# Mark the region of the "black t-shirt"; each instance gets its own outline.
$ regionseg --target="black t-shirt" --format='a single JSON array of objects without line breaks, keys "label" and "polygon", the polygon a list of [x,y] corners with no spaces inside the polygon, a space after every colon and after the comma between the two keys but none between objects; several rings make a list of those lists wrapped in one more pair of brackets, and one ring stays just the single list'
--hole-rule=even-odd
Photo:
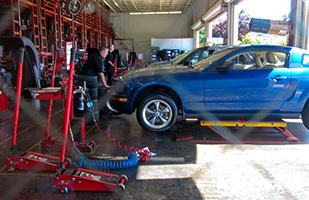
[{"label": "black t-shirt", "polygon": [[109,71],[113,69],[113,65],[112,67],[108,62],[109,61],[111,61],[113,64],[114,62],[113,54],[110,52],[109,52],[106,58],[106,70]]},{"label": "black t-shirt", "polygon": [[104,61],[105,59],[99,54],[96,54],[92,55],[88,58],[83,67],[82,72],[83,75],[92,75],[94,76],[99,74],[97,73],[103,72],[101,73],[106,73],[106,71],[104,65]]}]

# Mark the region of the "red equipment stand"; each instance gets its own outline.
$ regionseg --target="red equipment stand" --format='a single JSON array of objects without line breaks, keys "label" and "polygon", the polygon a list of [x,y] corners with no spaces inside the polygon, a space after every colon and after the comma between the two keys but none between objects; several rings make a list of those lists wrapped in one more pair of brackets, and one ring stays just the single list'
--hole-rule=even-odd
[{"label": "red equipment stand", "polygon": [[[52,106],[53,100],[60,99],[64,97],[63,92],[60,88],[45,88],[34,92],[38,95],[34,98],[41,100],[48,100],[50,101],[48,111],[48,117],[45,135],[45,137],[41,144],[42,149],[46,150],[47,151],[53,150],[54,151],[61,151],[62,146],[62,142],[57,139],[59,138],[51,136],[50,135],[50,130],[49,132],[50,127],[52,110]],[[85,139],[85,127],[84,120],[80,120],[81,124],[81,141],[75,141],[75,144],[79,150],[85,152],[89,152],[94,148],[95,144],[93,141],[88,142],[88,141],[83,140]],[[76,118],[72,118],[73,114],[72,115],[73,110],[72,106],[73,106],[72,102],[70,105],[69,118],[70,122]],[[73,101],[72,94],[71,96],[71,101]],[[72,147],[69,149],[72,150]]]},{"label": "red equipment stand", "polygon": [[[51,87],[38,90],[34,90],[33,93],[35,93],[35,99],[42,100],[49,100],[48,113],[45,135],[44,139],[41,143],[41,147],[46,151],[54,150],[55,151],[60,151],[62,146],[62,143],[55,137],[50,136],[50,130],[52,111],[53,101],[56,100],[64,98],[64,96],[62,88],[58,87],[54,87],[55,83],[55,79],[57,66],[57,53],[55,53],[54,57],[52,74],[51,81]],[[92,140],[91,142],[84,141],[85,135],[85,128],[84,123],[81,127],[81,132],[82,134],[81,141],[76,141],[75,144],[79,149],[80,150],[84,152],[89,152],[94,148],[95,144]],[[70,120],[72,120],[72,116],[71,114]],[[71,113],[73,110],[72,108]]]},{"label": "red equipment stand", "polygon": [[[63,131],[63,143],[62,147],[60,163],[60,167],[54,179],[53,183],[53,187],[60,190],[64,193],[68,192],[68,190],[79,191],[115,191],[115,189],[120,188],[124,191],[124,185],[128,179],[125,176],[121,177],[111,174],[89,170],[77,168],[78,169],[65,169],[65,156],[67,140],[69,128],[70,119],[70,115],[72,100],[73,80],[73,76],[75,65],[75,48],[71,48],[71,58],[69,76],[67,87],[66,96],[65,114],[64,118]],[[114,181],[117,179],[117,182]]]},{"label": "red equipment stand", "polygon": [[[52,171],[57,171],[57,166],[54,162],[59,162],[60,158],[58,157],[51,156],[30,152],[25,153],[21,154],[16,152],[16,142],[18,125],[20,105],[21,91],[22,85],[23,63],[24,53],[25,49],[21,46],[19,50],[18,65],[18,71],[16,89],[16,98],[14,114],[14,127],[13,134],[12,149],[9,156],[5,161],[6,166],[9,171],[15,171],[15,169],[25,170],[29,170]],[[65,166],[69,164],[68,159],[62,163]]]},{"label": "red equipment stand", "polygon": [[286,129],[286,122],[258,122],[236,121],[216,121],[212,122],[208,121],[201,121],[201,126],[206,126],[216,134],[220,136],[223,140],[195,140],[192,134],[184,136],[177,136],[176,140],[179,141],[184,141],[196,143],[215,144],[226,144],[235,143],[235,141],[231,141],[226,137],[224,133],[217,128],[215,128],[220,126],[229,127],[248,127],[263,128],[261,127],[270,128],[274,128],[284,135],[287,136],[286,141],[255,141],[250,140],[242,141],[241,140],[237,141],[241,144],[304,144],[300,142],[299,143],[299,139]]},{"label": "red equipment stand", "polygon": [[5,121],[13,118],[14,116],[14,114],[10,111],[8,109],[8,101],[7,94],[4,92],[0,90],[0,122],[3,121]]}]

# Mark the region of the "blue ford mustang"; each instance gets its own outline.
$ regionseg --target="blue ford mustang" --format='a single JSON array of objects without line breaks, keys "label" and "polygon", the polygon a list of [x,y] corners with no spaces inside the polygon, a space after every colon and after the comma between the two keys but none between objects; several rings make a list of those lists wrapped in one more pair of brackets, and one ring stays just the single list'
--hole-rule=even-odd
[{"label": "blue ford mustang", "polygon": [[192,66],[179,66],[167,65],[152,67],[136,70],[119,77],[115,83],[118,93],[113,99],[112,106],[117,110],[123,113],[130,114],[136,110],[137,119],[142,127],[151,131],[159,132],[166,131],[173,127],[179,115],[184,119],[189,118],[194,118],[211,120],[220,118],[231,119],[243,119],[259,121],[269,119],[279,119],[284,117],[297,118],[301,116],[305,126],[309,129],[309,103],[307,103],[309,96],[309,51],[291,47],[264,45],[253,45],[249,46],[237,46],[228,48],[215,53]]}]

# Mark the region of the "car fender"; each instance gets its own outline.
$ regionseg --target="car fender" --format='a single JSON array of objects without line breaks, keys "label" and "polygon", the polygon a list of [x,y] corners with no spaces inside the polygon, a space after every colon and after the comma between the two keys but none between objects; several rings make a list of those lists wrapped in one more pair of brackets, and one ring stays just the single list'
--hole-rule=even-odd
[{"label": "car fender", "polygon": [[[162,86],[167,87],[173,90],[179,97],[183,96],[182,92],[175,87],[173,85],[166,82],[152,82],[148,83],[144,83],[146,84],[140,83],[136,85],[136,86],[131,93],[131,95],[130,100],[131,98],[130,104],[130,108],[133,112],[134,108],[133,107],[134,105],[134,101],[135,101],[137,96],[138,96],[140,92],[149,87],[154,86]],[[180,97],[181,103],[183,106],[183,101]]]}]

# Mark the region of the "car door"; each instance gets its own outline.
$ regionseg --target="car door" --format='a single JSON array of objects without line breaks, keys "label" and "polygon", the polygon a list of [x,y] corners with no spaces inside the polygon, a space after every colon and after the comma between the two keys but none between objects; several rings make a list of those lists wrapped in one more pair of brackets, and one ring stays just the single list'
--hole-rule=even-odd
[{"label": "car door", "polygon": [[286,57],[286,53],[265,51],[260,51],[256,52],[248,52],[242,53],[227,59],[223,62],[228,65],[228,68],[213,68],[205,74],[205,102],[207,111],[218,113],[248,113],[262,111],[266,111],[273,112],[280,109],[287,94],[289,82],[291,77],[290,72],[285,63]]}]

